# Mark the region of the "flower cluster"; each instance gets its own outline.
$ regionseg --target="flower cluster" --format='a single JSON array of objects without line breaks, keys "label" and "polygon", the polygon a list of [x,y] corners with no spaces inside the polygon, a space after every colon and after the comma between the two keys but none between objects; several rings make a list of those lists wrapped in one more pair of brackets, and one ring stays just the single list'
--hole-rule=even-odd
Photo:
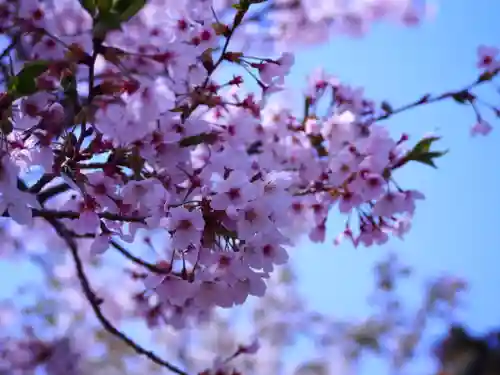
[{"label": "flower cluster", "polygon": [[[482,77],[487,80],[497,75],[500,71],[500,50],[496,47],[480,45],[477,52],[478,56],[477,68],[482,72]],[[471,128],[470,132],[472,136],[480,135],[487,136],[493,129],[490,123],[483,118],[476,107],[474,107],[476,113],[477,121]],[[500,108],[486,104],[487,107],[494,112],[498,118],[500,115]],[[475,101],[475,97],[473,95],[468,99],[472,102]]]},{"label": "flower cluster", "polygon": [[[419,24],[427,17],[432,16],[434,9],[433,4],[427,1],[411,0],[281,0],[273,2],[269,2],[252,12],[242,30],[241,36],[246,40],[250,39],[257,48],[265,47],[278,48],[324,43],[328,41],[331,35],[344,35],[360,37],[368,33],[372,25],[381,21],[390,21],[400,23],[406,26],[414,26]],[[231,1],[226,0],[217,2],[220,8],[230,6]]]},{"label": "flower cluster", "polygon": [[[417,201],[425,197],[420,192],[399,186],[394,173],[412,161],[435,166],[434,160],[445,153],[430,149],[438,137],[425,137],[410,148],[406,133],[394,139],[380,121],[398,112],[385,103],[379,106],[363,97],[362,92],[321,71],[311,75],[303,100],[303,113],[278,101],[294,62],[293,54],[286,52],[273,57],[257,57],[232,47],[233,38],[259,10],[253,6],[261,1],[240,0],[223,14],[208,0],[182,0],[172,5],[164,0],[57,1],[21,0],[0,2],[0,29],[12,40],[2,56],[11,56],[4,93],[0,93],[0,212],[23,228],[42,227],[46,234],[45,244],[56,238],[70,250],[83,291],[100,321],[107,327],[113,327],[99,309],[106,299],[95,291],[84,268],[92,261],[81,256],[86,245],[94,259],[105,257],[110,250],[121,253],[135,265],[127,274],[143,284],[141,291],[134,294],[132,311],[154,326],[162,322],[181,329],[192,320],[203,320],[216,307],[230,308],[244,303],[249,296],[262,297],[275,267],[286,263],[293,240],[305,234],[313,241],[325,241],[328,215],[335,210],[346,216],[346,226],[332,244],[348,239],[355,245],[383,244],[392,236],[402,237],[410,228]],[[143,232],[162,236],[163,247],[151,264],[127,248],[142,241],[152,249],[154,240]],[[483,82],[492,79],[499,72],[493,51],[482,53]],[[472,103],[471,93],[462,91],[435,98],[423,97],[414,106],[449,97]],[[371,1],[368,7],[371,20],[387,13],[388,1]],[[231,64],[242,73],[226,79],[218,75],[222,66]],[[135,348],[162,365],[161,360]]]},{"label": "flower cluster", "polygon": [[[230,38],[250,5],[242,2],[231,26],[216,22],[208,4],[187,2],[173,10],[158,1],[149,3],[118,30],[104,22],[105,9],[84,8],[77,1],[53,2],[24,1],[11,21],[21,34],[19,47],[29,60],[13,78],[9,91],[3,94],[2,204],[8,215],[19,224],[29,224],[33,216],[40,216],[67,236],[92,239],[92,253],[101,254],[118,240],[133,243],[138,230],[162,230],[169,234],[169,247],[160,257],[156,272],[143,277],[147,293],[153,291],[170,324],[183,325],[186,317],[202,315],[214,306],[227,307],[242,304],[249,295],[262,296],[273,266],[286,263],[291,233],[308,233],[312,241],[324,241],[328,213],[335,208],[350,217],[342,236],[363,245],[386,243],[391,233],[400,236],[409,229],[408,219],[415,211],[415,200],[423,198],[420,192],[402,189],[393,182],[392,172],[410,160],[404,147],[407,137],[393,140],[386,129],[374,123],[379,111],[357,91],[322,73],[312,77],[306,100],[306,114],[297,114],[268,100],[273,92],[280,91],[293,63],[293,55],[284,52],[278,59],[248,57],[228,49]],[[239,65],[251,73],[250,79],[236,76],[227,81],[216,82],[211,75],[223,61]],[[41,170],[45,175],[31,187],[18,184],[18,175]],[[314,114],[317,103],[325,96],[331,96],[330,110],[325,115]],[[253,78],[261,88],[261,94],[244,92],[241,86]],[[151,307],[151,299],[143,294],[137,303]],[[226,40],[217,60],[210,53]],[[53,204],[55,194],[67,193]]]}]

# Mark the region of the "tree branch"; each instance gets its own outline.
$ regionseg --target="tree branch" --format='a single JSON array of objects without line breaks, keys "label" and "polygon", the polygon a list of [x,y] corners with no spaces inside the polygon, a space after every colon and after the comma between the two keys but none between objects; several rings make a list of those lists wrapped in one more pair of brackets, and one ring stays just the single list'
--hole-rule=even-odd
[{"label": "tree branch", "polygon": [[484,73],[479,76],[476,80],[467,86],[463,88],[456,91],[452,91],[446,92],[436,96],[426,95],[418,100],[400,107],[392,110],[385,114],[375,118],[373,121],[381,121],[389,118],[394,115],[416,107],[429,104],[434,103],[451,98],[460,96],[462,94],[470,93],[470,89],[471,90],[483,84],[492,80],[496,76],[500,73],[500,69],[497,69],[490,73]]},{"label": "tree branch", "polygon": [[65,192],[71,189],[71,188],[68,184],[64,183],[47,188],[38,194],[38,198],[40,203],[43,204],[48,200],[53,197],[57,195]]},{"label": "tree branch", "polygon": [[[45,209],[33,209],[32,211],[34,217],[50,218],[55,219],[77,219],[81,216],[79,212],[69,211],[61,211]],[[97,213],[100,219],[104,219],[116,221],[130,222],[143,223],[144,219],[140,217],[135,217],[123,215],[116,214],[107,212]]]},{"label": "tree branch", "polygon": [[83,291],[95,315],[106,331],[121,340],[139,354],[145,356],[155,363],[170,370],[174,373],[180,375],[188,375],[188,373],[156,355],[141,346],[115,327],[103,314],[100,308],[101,301],[95,294],[85,273],[83,263],[78,253],[78,249],[75,240],[71,237],[62,224],[58,223],[57,220],[51,218],[46,220],[53,226],[56,231],[65,241],[69,248],[73,258],[78,278],[80,282]]},{"label": "tree branch", "polygon": [[111,239],[110,243],[114,248],[120,252],[123,256],[136,264],[140,265],[148,270],[153,273],[160,274],[164,275],[170,273],[169,271],[155,265],[147,262],[135,256],[115,241]]},{"label": "tree branch", "polygon": [[42,176],[34,185],[29,188],[29,192],[32,193],[36,194],[40,192],[43,188],[46,185],[53,180],[56,176],[55,174],[51,173],[47,173]]}]

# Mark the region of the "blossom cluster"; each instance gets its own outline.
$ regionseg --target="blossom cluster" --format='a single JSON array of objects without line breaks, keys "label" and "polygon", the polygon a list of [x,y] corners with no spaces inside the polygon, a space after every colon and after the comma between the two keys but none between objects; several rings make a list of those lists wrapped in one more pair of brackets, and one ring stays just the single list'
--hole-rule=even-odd
[{"label": "blossom cluster", "polygon": [[[159,258],[155,273],[144,276],[146,292],[154,291],[171,324],[182,325],[187,317],[200,315],[215,306],[226,307],[242,304],[249,295],[261,296],[273,267],[287,262],[291,233],[305,232],[315,241],[324,241],[328,213],[334,208],[350,216],[342,236],[367,246],[386,242],[391,234],[403,235],[409,227],[408,217],[414,214],[415,201],[424,197],[417,191],[400,189],[393,181],[392,172],[408,161],[405,135],[395,141],[384,127],[373,123],[378,111],[361,93],[322,73],[312,77],[306,99],[306,113],[299,116],[269,100],[269,95],[281,89],[293,63],[293,54],[284,53],[276,59],[246,57],[244,53],[230,51],[227,42],[216,61],[209,52],[230,39],[233,31],[245,15],[245,3],[236,11],[232,26],[214,22],[214,16],[208,4],[188,2],[173,9],[158,1],[150,2],[118,30],[100,30],[102,20],[76,1],[52,2],[22,1],[11,26],[20,30],[20,47],[32,65],[23,65],[12,81],[10,91],[4,93],[4,132],[2,164],[2,208],[18,224],[30,224],[33,217],[41,217],[73,238],[92,238],[92,253],[100,255],[119,240],[132,244],[138,230],[163,230],[169,234],[169,248]],[[220,83],[212,79],[212,74],[222,62],[234,63],[249,71],[262,93],[246,93],[240,86],[249,80],[239,75]],[[31,187],[18,185],[18,175],[39,170],[45,175]],[[314,115],[314,106],[327,94],[333,97],[327,115]],[[33,92],[26,93],[26,72],[39,67]],[[54,201],[51,191],[66,193]],[[150,307],[149,297],[139,300]]]},{"label": "blossom cluster", "polygon": [[[305,0],[281,0],[272,2],[267,2],[249,15],[248,20],[241,30],[241,35],[244,39],[253,38],[252,43],[257,48],[267,47],[274,48],[281,48],[285,46],[302,46],[327,42],[332,35],[346,35],[356,37],[361,37],[367,34],[373,24],[382,21],[387,21],[408,26],[415,26],[433,15],[435,4],[427,0]],[[231,1],[220,0],[215,3],[217,8],[222,8],[230,6]]]},{"label": "blossom cluster", "polygon": [[[484,78],[488,78],[491,76],[496,76],[500,70],[500,51],[497,47],[480,45],[477,52],[478,56],[477,68],[482,72]],[[477,117],[477,121],[471,128],[470,132],[472,136],[480,135],[487,136],[493,129],[490,123],[484,119],[475,107]],[[487,105],[499,118],[500,112],[499,108]],[[474,101],[474,97],[470,98]]]},{"label": "blossom cluster", "polygon": [[[0,211],[23,242],[29,228],[37,228],[44,246],[55,240],[70,250],[81,287],[101,322],[110,325],[100,311],[105,292],[97,294],[85,270],[92,260],[106,257],[110,252],[122,254],[135,265],[126,273],[143,287],[134,296],[132,310],[152,327],[162,322],[180,329],[192,321],[202,321],[215,307],[230,308],[244,303],[249,296],[262,297],[275,267],[286,263],[294,240],[304,234],[317,243],[325,241],[328,215],[335,210],[346,216],[345,227],[331,245],[346,239],[359,247],[386,243],[391,236],[402,237],[409,230],[418,200],[425,198],[421,192],[399,186],[394,173],[412,161],[435,166],[434,160],[445,153],[430,149],[439,137],[427,136],[411,147],[406,133],[394,138],[380,121],[396,112],[386,103],[379,105],[363,97],[362,89],[352,87],[321,71],[310,76],[301,112],[277,100],[295,60],[290,51],[260,58],[232,47],[232,41],[259,10],[256,0],[240,0],[223,12],[209,0],[182,0],[173,5],[165,0],[47,0],[0,0],[0,29],[11,41],[1,58],[10,56],[5,91],[0,94]],[[156,250],[151,235],[161,236],[163,245],[151,264],[129,250],[140,242]],[[481,56],[489,81],[499,72],[491,50]],[[389,1],[369,2],[373,20],[385,13]],[[228,79],[219,74],[222,66],[232,65],[240,72]],[[458,100],[471,101],[470,95],[449,94]],[[424,97],[417,104],[437,100]],[[82,255],[86,245],[92,258]]]}]

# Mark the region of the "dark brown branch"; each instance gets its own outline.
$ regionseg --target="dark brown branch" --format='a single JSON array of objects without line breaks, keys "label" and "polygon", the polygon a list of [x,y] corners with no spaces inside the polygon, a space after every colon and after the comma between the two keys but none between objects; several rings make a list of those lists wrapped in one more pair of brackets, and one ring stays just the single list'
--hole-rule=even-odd
[{"label": "dark brown branch", "polygon": [[[230,43],[233,37],[238,26],[240,25],[248,11],[248,8],[244,10],[238,10],[235,15],[232,27],[231,27],[223,45],[222,50],[217,60],[213,64],[209,70],[207,70],[207,75],[204,81],[201,86],[202,90],[206,88],[213,74],[219,67],[223,62]],[[189,117],[198,107],[200,103],[193,103],[183,115],[183,121]]]},{"label": "dark brown branch", "polygon": [[120,252],[123,256],[136,264],[141,266],[153,273],[160,274],[164,275],[169,273],[170,271],[157,266],[151,263],[149,263],[135,256],[115,241],[111,240],[110,243],[114,248]]},{"label": "dark brown branch", "polygon": [[29,192],[32,193],[36,194],[40,192],[43,188],[46,185],[56,177],[54,174],[50,173],[51,174],[44,174],[34,185],[29,188]]},{"label": "dark brown branch", "polygon": [[125,343],[139,354],[145,356],[155,363],[163,367],[168,369],[174,373],[180,375],[188,375],[188,373],[156,355],[152,352],[144,348],[115,327],[104,315],[101,310],[100,305],[101,301],[95,294],[86,275],[82,261],[78,253],[77,245],[75,241],[62,225],[54,219],[48,219],[56,231],[65,241],[69,248],[73,258],[78,278],[80,282],[83,291],[95,315],[105,330]]},{"label": "dark brown branch", "polygon": [[480,76],[473,82],[467,86],[459,90],[446,92],[436,96],[426,95],[418,100],[398,108],[394,109],[389,112],[374,119],[374,121],[381,121],[389,118],[396,114],[400,113],[413,108],[441,101],[455,97],[465,94],[471,95],[469,91],[483,84],[484,83],[489,82],[496,76],[500,73],[500,69],[497,69],[490,73],[484,73]]},{"label": "dark brown branch", "polygon": [[[41,210],[37,209],[33,209],[33,217],[39,217],[57,219],[65,219],[63,218],[72,219],[77,219],[81,216],[79,212],[69,211],[62,211],[43,209]],[[107,212],[97,213],[99,218],[116,221],[133,222],[137,222],[141,223],[145,220],[140,217],[134,217],[116,214],[111,213]]]},{"label": "dark brown branch", "polygon": [[63,193],[71,189],[71,188],[68,184],[64,183],[47,188],[38,194],[38,199],[41,204],[43,204],[48,200],[59,194]]}]

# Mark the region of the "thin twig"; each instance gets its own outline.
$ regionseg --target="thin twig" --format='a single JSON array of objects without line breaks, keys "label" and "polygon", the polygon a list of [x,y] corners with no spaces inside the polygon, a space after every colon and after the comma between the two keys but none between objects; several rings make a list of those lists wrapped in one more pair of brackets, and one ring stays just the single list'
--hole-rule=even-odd
[{"label": "thin twig", "polygon": [[36,194],[40,192],[43,188],[45,186],[55,178],[57,176],[56,175],[51,173],[49,174],[44,174],[33,186],[29,188],[29,192],[32,193]]},{"label": "thin twig", "polygon": [[[78,212],[70,211],[61,211],[45,209],[33,209],[32,211],[34,217],[39,217],[57,219],[78,219],[82,215]],[[143,223],[144,219],[140,217],[136,217],[121,215],[107,212],[97,213],[99,218],[116,221],[130,222]]]},{"label": "thin twig", "polygon": [[490,73],[489,74],[489,79],[484,79],[484,74],[483,74],[470,84],[459,90],[446,92],[436,96],[426,95],[420,99],[400,107],[389,112],[374,119],[373,121],[381,121],[389,118],[396,114],[406,111],[413,108],[437,102],[454,97],[463,93],[469,93],[473,89],[483,84],[484,83],[491,82],[492,79],[500,73],[500,69],[497,69]]},{"label": "thin twig", "polygon": [[170,273],[170,271],[157,266],[151,263],[149,263],[135,256],[115,241],[111,239],[110,244],[117,250],[125,257],[131,261],[141,266],[154,273],[160,274],[164,275]]},{"label": "thin twig", "polygon": [[152,352],[144,348],[115,327],[103,314],[100,307],[101,300],[97,298],[91,286],[84,269],[83,263],[78,253],[77,245],[74,239],[66,231],[64,227],[54,219],[48,219],[56,231],[65,241],[69,248],[73,258],[77,274],[79,280],[83,291],[95,315],[102,325],[105,330],[125,343],[133,349],[139,354],[145,356],[155,363],[170,370],[174,373],[180,375],[188,375],[188,373],[156,355]]},{"label": "thin twig", "polygon": [[38,194],[38,199],[41,204],[43,204],[48,200],[59,194],[61,194],[71,189],[69,185],[65,183],[60,183],[62,184],[55,185],[44,190]]}]

